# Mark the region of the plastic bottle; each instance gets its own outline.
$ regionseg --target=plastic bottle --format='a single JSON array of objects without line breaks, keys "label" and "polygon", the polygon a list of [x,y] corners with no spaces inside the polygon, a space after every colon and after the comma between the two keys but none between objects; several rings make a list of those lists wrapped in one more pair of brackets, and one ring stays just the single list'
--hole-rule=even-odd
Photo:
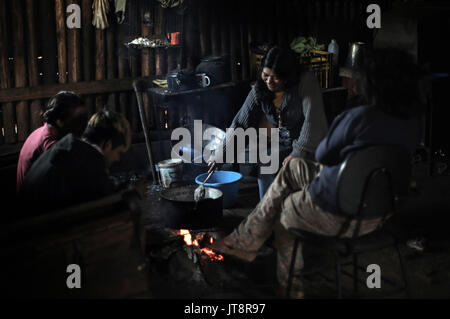
[{"label": "plastic bottle", "polygon": [[333,58],[332,56],[333,64],[336,65],[338,64],[339,48],[339,47],[335,39],[332,39],[329,45],[328,46],[328,52],[333,53]]},{"label": "plastic bottle", "polygon": [[331,80],[330,87],[334,87],[336,80],[338,71],[339,57],[339,47],[335,39],[332,39],[329,45],[328,46],[328,52],[332,53],[333,54],[332,59],[332,67]]}]

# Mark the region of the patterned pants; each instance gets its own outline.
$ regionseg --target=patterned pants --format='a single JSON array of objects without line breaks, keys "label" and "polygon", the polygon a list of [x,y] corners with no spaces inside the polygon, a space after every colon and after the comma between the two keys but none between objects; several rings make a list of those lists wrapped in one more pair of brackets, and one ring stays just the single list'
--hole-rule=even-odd
[{"label": "patterned pants", "polygon": [[[234,247],[249,251],[255,251],[259,249],[274,231],[275,237],[275,247],[277,251],[277,277],[280,287],[286,287],[288,279],[291,256],[295,238],[286,230],[289,228],[297,228],[309,232],[329,236],[336,236],[339,232],[342,237],[351,237],[355,228],[356,220],[350,220],[344,217],[334,215],[323,210],[312,202],[310,194],[308,190],[309,184],[320,172],[322,168],[321,164],[297,158],[293,158],[280,171],[262,199],[256,207],[247,217],[227,238]],[[293,291],[303,291],[302,283],[300,279],[300,273],[303,266],[302,246],[300,242],[297,253],[296,265],[292,287]],[[376,229],[381,219],[375,219],[365,220],[361,223],[359,235],[364,235]],[[342,231],[344,225],[346,230]]]}]

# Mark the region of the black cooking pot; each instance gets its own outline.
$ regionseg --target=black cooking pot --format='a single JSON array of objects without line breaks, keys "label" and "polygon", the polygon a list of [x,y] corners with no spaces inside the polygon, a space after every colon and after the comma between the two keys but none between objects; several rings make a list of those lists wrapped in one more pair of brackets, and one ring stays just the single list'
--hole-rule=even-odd
[{"label": "black cooking pot", "polygon": [[196,204],[194,200],[194,192],[198,185],[185,186],[170,188],[162,191],[160,196],[162,204],[161,211],[161,216],[164,221],[166,227],[176,229],[197,229],[210,228],[216,226],[218,222],[222,219],[223,214],[222,209],[223,193],[219,190],[215,188],[205,187],[205,198]]},{"label": "black cooking pot", "polygon": [[198,87],[195,74],[192,69],[184,69],[182,70],[179,69],[171,71],[167,74],[167,79],[168,89],[171,91],[182,91],[194,89]]},{"label": "black cooking pot", "polygon": [[211,81],[211,86],[212,86],[231,81],[231,75],[230,70],[229,59],[228,55],[223,55],[219,56],[208,56],[201,59],[201,63],[197,66],[195,71],[197,74],[201,73],[205,73],[209,77]]}]

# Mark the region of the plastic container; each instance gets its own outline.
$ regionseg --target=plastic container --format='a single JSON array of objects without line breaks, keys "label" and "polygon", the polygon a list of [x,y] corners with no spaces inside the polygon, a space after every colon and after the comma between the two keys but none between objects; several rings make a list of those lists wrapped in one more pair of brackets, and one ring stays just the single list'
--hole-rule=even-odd
[{"label": "plastic container", "polygon": [[332,39],[329,45],[328,46],[328,52],[332,53],[333,55],[332,59],[333,63],[333,66],[337,66],[338,64],[339,58],[338,60],[339,54],[339,47],[335,39]]},{"label": "plastic container", "polygon": [[[240,182],[242,178],[242,174],[232,171],[216,171],[203,186],[210,187],[218,189],[222,191],[223,195],[223,207],[228,208],[233,207],[238,201],[238,197]],[[195,182],[200,185],[206,178],[208,174],[204,172],[204,174],[199,175],[195,178]]]},{"label": "plastic container", "polygon": [[335,87],[338,81],[338,77],[339,57],[339,47],[335,39],[332,39],[329,45],[328,46],[328,52],[333,54],[332,55],[331,66],[330,79],[329,83],[330,87]]}]

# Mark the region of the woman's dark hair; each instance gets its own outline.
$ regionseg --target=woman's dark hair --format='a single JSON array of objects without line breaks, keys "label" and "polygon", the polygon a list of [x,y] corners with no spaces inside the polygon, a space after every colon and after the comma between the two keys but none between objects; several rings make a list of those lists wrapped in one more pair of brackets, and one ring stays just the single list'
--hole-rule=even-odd
[{"label": "woman's dark hair", "polygon": [[116,112],[103,109],[91,116],[83,136],[88,142],[101,146],[101,145],[111,139],[112,147],[113,149],[123,144],[127,150],[131,143],[131,132],[130,125],[124,115]]},{"label": "woman's dark hair", "polygon": [[49,100],[46,110],[43,114],[44,121],[56,127],[56,121],[59,119],[64,122],[65,122],[72,117],[72,115],[77,107],[84,105],[84,101],[80,96],[73,92],[67,91],[60,91]]},{"label": "woman's dark hair", "polygon": [[362,69],[355,74],[356,93],[362,97],[364,104],[370,105],[374,105],[390,115],[399,118],[408,118],[421,115],[425,109],[424,104],[423,91],[421,85],[424,74],[409,53],[398,49],[376,49],[368,51]]},{"label": "woman's dark hair", "polygon": [[287,89],[291,88],[298,84],[300,76],[301,70],[299,62],[293,51],[290,49],[275,46],[268,50],[266,54],[262,60],[260,69],[258,73],[255,87],[257,99],[261,102],[267,103],[272,101],[274,98],[274,93],[268,89],[266,83],[262,80],[261,75],[263,68],[266,67],[272,69],[275,73],[284,83],[284,87]]}]

